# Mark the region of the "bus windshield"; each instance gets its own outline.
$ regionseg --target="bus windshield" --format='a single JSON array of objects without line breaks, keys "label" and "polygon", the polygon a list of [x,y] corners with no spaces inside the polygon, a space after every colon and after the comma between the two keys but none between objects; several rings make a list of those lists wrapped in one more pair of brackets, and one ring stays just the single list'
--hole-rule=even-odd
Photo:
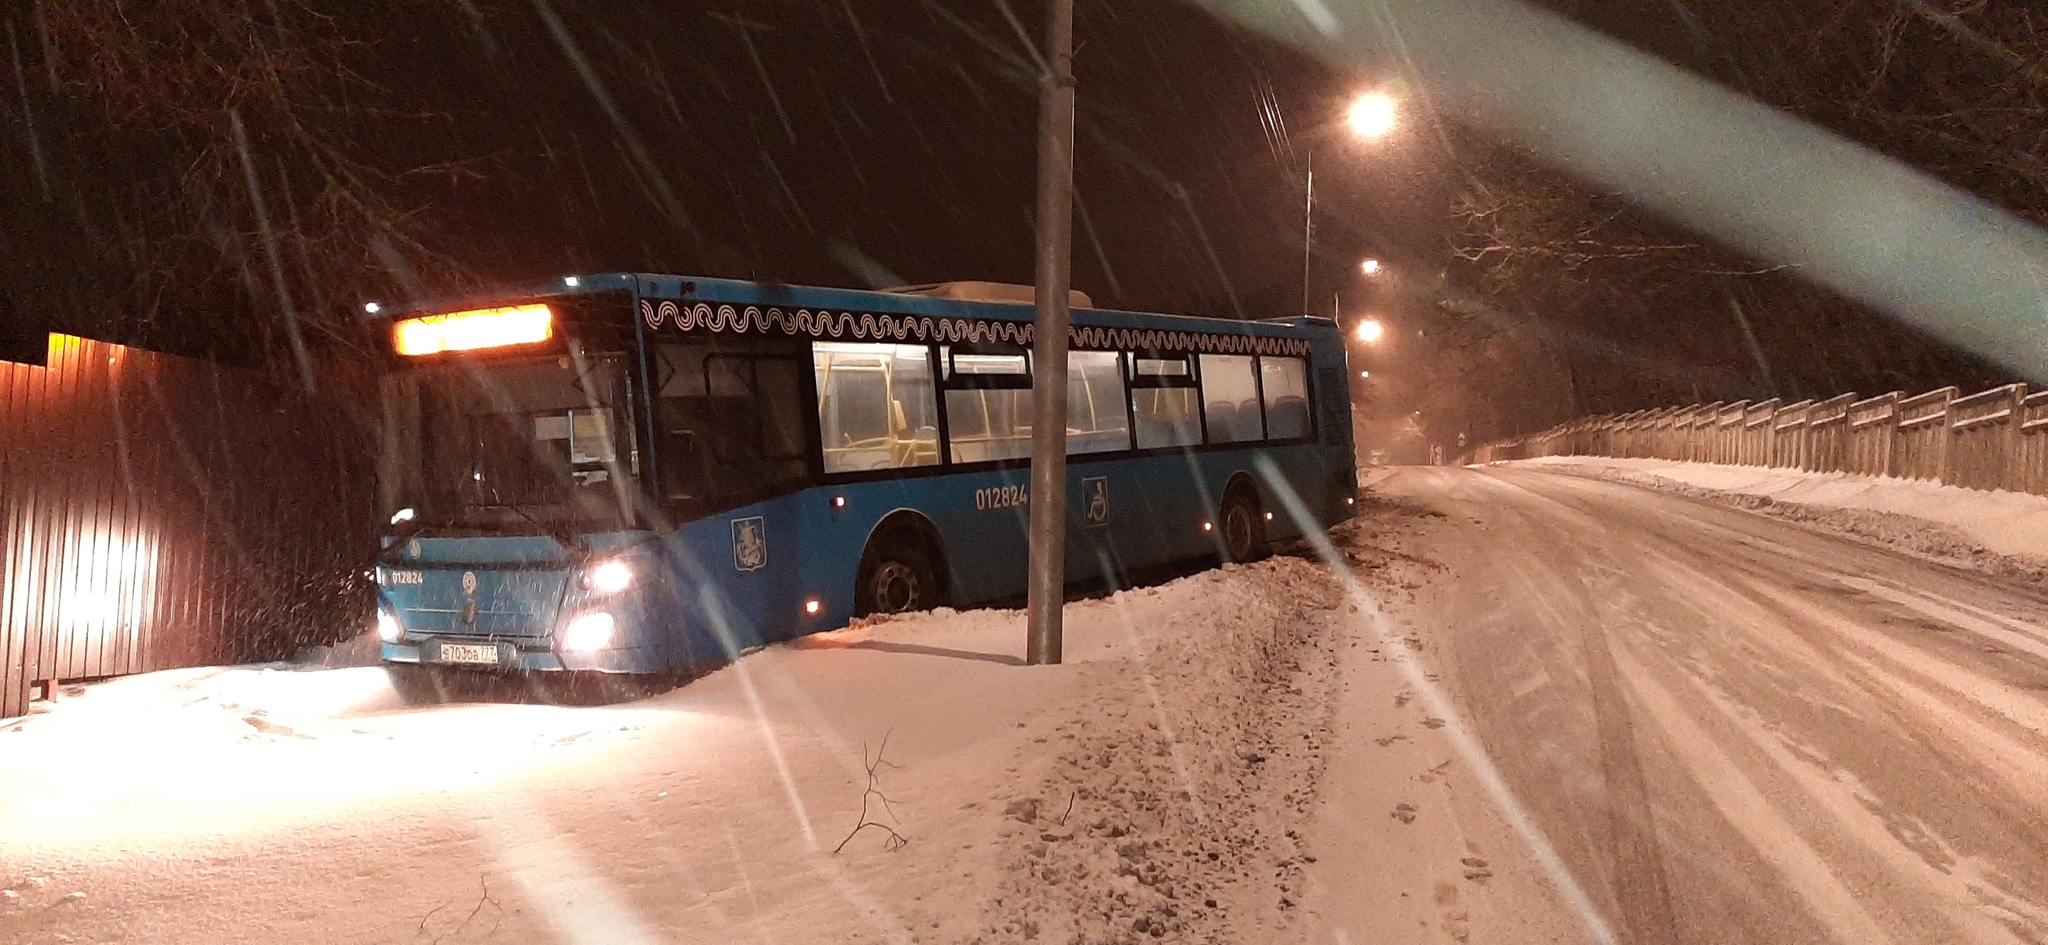
[{"label": "bus windshield", "polygon": [[421,511],[427,519],[468,526],[516,525],[522,522],[598,528],[629,521],[639,465],[623,356],[577,353],[516,360],[466,361],[422,370],[418,376]]}]

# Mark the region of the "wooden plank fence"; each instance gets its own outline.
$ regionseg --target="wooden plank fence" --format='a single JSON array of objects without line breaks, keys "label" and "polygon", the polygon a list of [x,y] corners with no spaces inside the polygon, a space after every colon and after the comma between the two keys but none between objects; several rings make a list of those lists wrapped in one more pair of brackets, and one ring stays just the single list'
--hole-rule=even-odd
[{"label": "wooden plank fence", "polygon": [[1849,393],[1821,401],[1712,403],[1585,418],[1540,433],[1481,445],[1465,461],[1480,463],[1556,455],[1649,458],[1922,479],[1982,490],[2002,489],[2048,496],[2048,391],[2029,392],[2025,384],[2012,384],[1964,396],[1953,386],[1910,396],[1897,391],[1863,399]]}]

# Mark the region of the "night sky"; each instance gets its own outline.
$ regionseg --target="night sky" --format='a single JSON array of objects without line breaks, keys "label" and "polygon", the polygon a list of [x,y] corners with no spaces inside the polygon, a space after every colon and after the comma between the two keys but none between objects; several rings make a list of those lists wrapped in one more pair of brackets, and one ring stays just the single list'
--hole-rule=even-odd
[{"label": "night sky", "polygon": [[[543,17],[509,16],[489,24],[495,55],[471,31],[466,56],[443,59],[430,83],[445,89],[501,83],[516,109],[477,106],[455,118],[457,148],[504,169],[460,191],[444,211],[492,241],[473,263],[492,274],[529,275],[568,269],[636,268],[842,285],[976,278],[1029,282],[1037,93],[1029,50],[995,5],[913,4],[753,3],[730,12],[665,13],[552,9],[620,116],[615,122]],[[1180,3],[1083,4],[1076,69],[1080,100],[1074,283],[1106,304],[1266,316],[1299,309],[1302,163],[1312,140],[1326,151],[1318,282],[1332,287],[1390,215],[1374,192],[1405,172],[1399,145],[1369,157],[1331,133],[1354,86],[1292,53],[1243,35]],[[1035,42],[1041,11],[1022,5],[1014,11]]]},{"label": "night sky", "polygon": [[[116,22],[44,7],[8,19],[13,65],[5,194],[11,249],[0,268],[12,321],[195,351],[277,352],[286,308],[328,349],[356,350],[360,302],[426,296],[582,271],[643,270],[853,287],[973,279],[1028,283],[1032,269],[1036,43],[1045,11],[1032,2],[737,0],[716,4],[382,0],[337,7],[290,1],[270,15],[238,0],[196,0],[192,6]],[[1408,387],[1359,397],[1407,410],[1430,388],[1461,386],[1492,402],[1529,400],[1533,372],[1568,362],[1574,389],[1541,407],[1457,422],[1518,428],[1562,412],[1640,408],[1683,399],[1986,384],[2002,376],[1982,362],[1782,273],[1712,286],[1620,269],[1581,272],[1569,293],[1540,271],[1491,294],[1448,253],[1459,196],[1578,185],[1450,115],[1437,115],[1400,64],[1346,73],[1173,0],[1082,0],[1077,17],[1078,138],[1073,283],[1105,307],[1269,318],[1301,311],[1303,169],[1313,151],[1318,196],[1310,310],[1387,318],[1401,329],[1454,334],[1436,302],[1461,293],[1492,306],[1484,330],[1512,338],[1452,342],[1435,360],[1467,358],[1456,373],[1409,371]],[[1822,106],[1841,77],[1780,50],[1765,64],[1751,35],[1773,7],[1723,27],[1680,4],[1557,3],[1556,11],[1736,88]],[[1402,128],[1382,143],[1355,141],[1340,125],[1350,98],[1375,87],[1405,96]],[[1680,227],[1592,191],[1601,218],[1649,242],[1703,242]],[[1981,193],[2006,186],[1980,159],[1930,156]],[[1355,267],[1367,255],[1389,260],[1398,279],[1364,280]],[[1986,196],[2038,214],[2037,193],[2022,187]],[[182,75],[278,75],[272,95],[262,81],[183,80]],[[1758,265],[1709,246],[1715,269]],[[1751,326],[1729,320],[1731,300],[1762,313]],[[1911,89],[1940,85],[1936,61]],[[281,59],[290,67],[269,74],[249,65]],[[228,106],[247,131],[233,138]]]}]

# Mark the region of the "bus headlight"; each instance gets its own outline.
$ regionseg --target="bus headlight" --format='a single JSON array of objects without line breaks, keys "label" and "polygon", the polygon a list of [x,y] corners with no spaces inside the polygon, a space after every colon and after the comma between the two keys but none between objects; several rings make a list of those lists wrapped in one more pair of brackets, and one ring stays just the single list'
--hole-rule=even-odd
[{"label": "bus headlight", "polygon": [[602,611],[593,611],[578,616],[569,622],[561,636],[561,649],[573,651],[590,651],[604,648],[612,642],[616,622],[610,613]]},{"label": "bus headlight", "polygon": [[380,609],[377,615],[377,629],[379,638],[385,642],[395,642],[399,640],[403,632],[402,626],[394,614]]},{"label": "bus headlight", "polygon": [[585,586],[601,593],[616,593],[629,587],[633,578],[632,568],[623,561],[608,561],[597,566],[588,572],[585,578]]}]

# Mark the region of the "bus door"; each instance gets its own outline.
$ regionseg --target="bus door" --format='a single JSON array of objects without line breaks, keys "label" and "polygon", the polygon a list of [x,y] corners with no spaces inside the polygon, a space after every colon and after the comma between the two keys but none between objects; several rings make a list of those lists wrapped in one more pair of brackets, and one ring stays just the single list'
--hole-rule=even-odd
[{"label": "bus door", "polygon": [[657,455],[657,498],[665,516],[682,524],[671,538],[670,552],[677,558],[677,590],[685,613],[694,616],[690,633],[700,647],[707,631],[722,645],[742,649],[791,636],[800,625],[798,523],[792,493],[813,480],[807,441],[809,355],[803,341],[705,336],[658,342],[652,349],[653,433]]}]

